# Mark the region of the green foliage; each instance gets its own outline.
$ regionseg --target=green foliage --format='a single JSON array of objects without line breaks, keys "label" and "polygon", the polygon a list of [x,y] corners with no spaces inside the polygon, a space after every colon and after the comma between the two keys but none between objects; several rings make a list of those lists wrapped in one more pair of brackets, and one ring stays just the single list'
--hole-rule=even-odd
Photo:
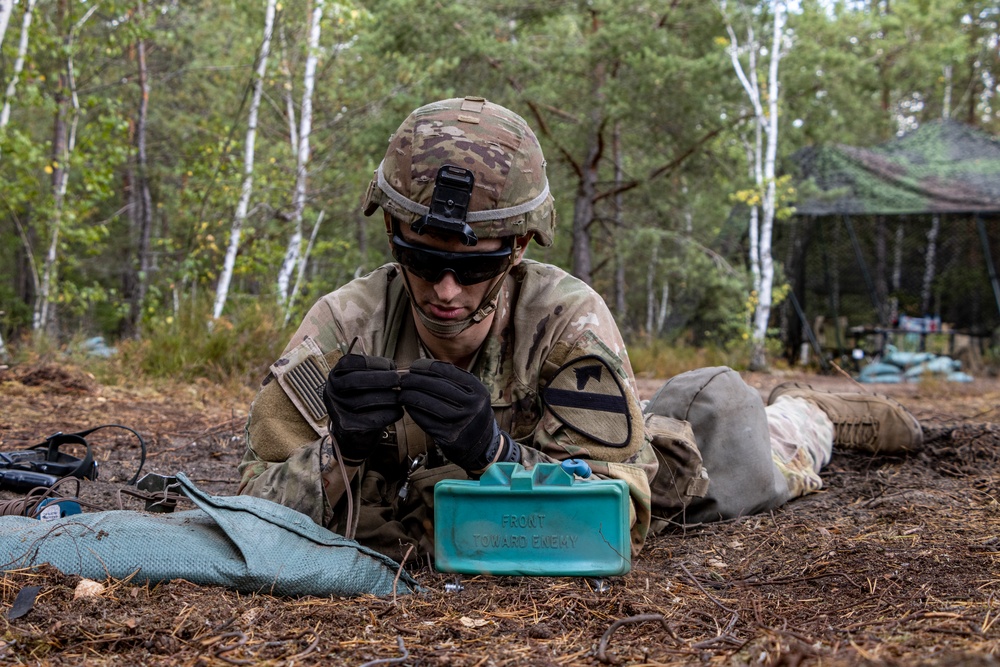
[{"label": "green foliage", "polygon": [[[680,341],[685,340],[696,346],[711,344],[720,346],[748,331],[749,317],[745,304],[748,280],[741,270],[732,267],[716,254],[687,236],[644,229],[631,234],[625,243],[624,260],[627,265],[644,267],[647,273],[641,277],[641,288],[628,290],[629,311],[646,314],[649,299],[648,286],[652,286],[658,316],[662,291],[668,292],[668,310],[662,335],[668,340]],[[633,320],[625,324],[630,331],[645,330],[646,321]]]},{"label": "green foliage", "polygon": [[282,317],[275,306],[255,300],[240,300],[232,310],[231,315],[215,321],[211,327],[211,304],[206,301],[201,303],[185,304],[177,314],[150,318],[147,322],[143,338],[138,341],[123,341],[119,348],[122,372],[189,381],[200,378],[222,383],[237,382],[247,384],[259,382],[267,372],[267,367],[277,358],[291,334],[291,330],[282,325]]},{"label": "green foliage", "polygon": [[[797,197],[797,191],[792,183],[792,174],[785,174],[774,179],[775,187],[775,220],[782,221],[790,219],[795,213],[794,203]],[[737,191],[730,196],[732,201],[737,204],[742,204],[749,207],[760,207],[764,197],[764,192],[757,188],[751,188]],[[768,187],[765,182],[762,188]]]},{"label": "green foliage", "polygon": [[[746,224],[730,215],[732,198],[751,205],[761,194],[748,186],[746,99],[731,68],[725,25],[717,4],[686,0],[546,3],[413,0],[326,3],[313,109],[306,231],[322,211],[325,217],[292,318],[293,322],[312,300],[387,259],[380,220],[361,217],[357,203],[399,119],[421,103],[447,96],[478,94],[517,110],[536,128],[549,161],[548,172],[561,223],[552,249],[533,248],[532,257],[570,267],[572,222],[587,160],[596,153],[595,219],[591,224],[594,287],[612,302],[616,262],[624,262],[627,312],[621,325],[634,333],[646,329],[647,279],[658,295],[669,288],[664,339],[725,350],[745,344],[748,288],[742,244]],[[251,208],[236,263],[226,324],[206,335],[201,312],[175,315],[190,325],[166,324],[175,303],[203,303],[216,286],[243,177],[243,148],[255,60],[262,36],[264,3],[194,1],[156,6],[111,0],[81,23],[93,0],[74,3],[38,3],[26,62],[7,127],[0,131],[0,323],[8,340],[30,328],[36,273],[43,265],[54,218],[54,120],[67,106],[66,58],[72,54],[80,113],[61,223],[55,306],[63,337],[77,330],[115,336],[129,310],[123,277],[137,266],[134,203],[139,102],[137,44],[143,39],[151,84],[146,145],[153,212],[152,260],[143,310],[148,343],[127,346],[124,354],[155,374],[240,374],[239,364],[201,338],[249,346],[242,336],[284,336],[246,303],[252,298],[269,313],[276,275],[288,243],[295,162],[287,99],[299,121],[310,1],[280,2],[259,117]],[[871,143],[941,114],[949,80],[953,90],[952,115],[996,131],[1000,115],[985,87],[1000,76],[996,8],[973,0],[898,0],[891,3],[802,1],[791,9],[781,74],[780,146],[783,155],[811,142]],[[728,5],[767,42],[769,2]],[[10,77],[22,4],[17,4],[0,56],[0,90]],[[778,221],[791,214],[795,193],[780,175]],[[610,195],[617,168],[626,187],[617,198]],[[193,339],[169,344],[168,334]]]}]

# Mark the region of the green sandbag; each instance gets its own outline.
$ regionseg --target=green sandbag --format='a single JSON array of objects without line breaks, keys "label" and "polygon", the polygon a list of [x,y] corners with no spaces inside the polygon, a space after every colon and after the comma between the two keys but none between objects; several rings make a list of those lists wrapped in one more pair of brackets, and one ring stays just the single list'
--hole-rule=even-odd
[{"label": "green sandbag", "polygon": [[106,577],[153,583],[181,578],[202,585],[218,585],[246,593],[264,593],[283,596],[324,596],[391,595],[395,584],[398,594],[417,591],[416,582],[404,572],[394,584],[400,566],[391,559],[321,527],[297,511],[266,500],[248,496],[212,496],[201,491],[181,472],[176,477],[198,509],[166,514],[154,514],[124,510],[72,515],[48,522],[20,516],[0,517],[0,567],[5,571],[48,563],[65,573],[103,581]]}]

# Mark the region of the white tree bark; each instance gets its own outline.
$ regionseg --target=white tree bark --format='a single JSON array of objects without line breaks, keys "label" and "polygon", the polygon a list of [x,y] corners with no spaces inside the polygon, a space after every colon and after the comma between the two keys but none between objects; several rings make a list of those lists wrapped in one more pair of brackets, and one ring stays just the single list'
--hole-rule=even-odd
[{"label": "white tree bark", "polygon": [[[774,269],[771,248],[774,218],[776,209],[775,165],[777,154],[778,126],[779,69],[785,8],[783,2],[775,2],[773,6],[773,40],[768,54],[769,62],[766,114],[758,81],[756,54],[758,48],[748,16],[748,71],[744,70],[739,57],[739,42],[726,12],[724,1],[721,6],[730,40],[730,55],[734,70],[753,108],[755,138],[752,161],[754,181],[760,196],[760,212],[759,219],[756,206],[752,207],[749,233],[750,245],[749,257],[757,300],[752,323],[753,357],[751,367],[764,366],[763,349],[772,302],[771,293],[773,285]],[[766,134],[766,147],[762,141]]]},{"label": "white tree bark", "polygon": [[925,269],[921,293],[922,315],[929,315],[931,311],[932,293],[933,283],[935,276],[935,258],[940,228],[940,215],[935,213],[932,217],[932,222],[931,227],[927,234],[927,243],[925,255]]},{"label": "white tree bark", "polygon": [[218,319],[221,315],[226,303],[237,254],[253,188],[255,149],[255,140],[258,121],[258,112],[262,96],[264,79],[266,72],[273,30],[277,0],[268,0],[265,11],[264,34],[259,52],[253,87],[253,93],[249,112],[244,151],[244,176],[240,196],[231,225],[230,236],[222,271],[219,278],[213,310],[213,319]]},{"label": "white tree bark", "polygon": [[[3,106],[0,110],[0,129],[8,125],[10,114],[10,103],[16,90],[16,86],[23,68],[28,44],[28,38],[33,10],[36,0],[27,0],[18,49],[11,78],[6,89]],[[13,0],[0,0],[0,45],[1,47],[13,10]],[[39,277],[34,262],[34,256],[26,235],[18,225],[27,255],[32,267],[32,276],[36,291],[39,284]],[[0,361],[5,362],[9,360],[9,353],[0,330]]]},{"label": "white tree bark", "polygon": [[[13,0],[0,0],[0,46],[2,46],[3,41],[9,22],[9,20],[13,12]],[[3,351],[2,340],[0,340],[0,351]]]},{"label": "white tree bark", "polygon": [[25,6],[25,12],[23,17],[18,50],[10,80],[7,85],[2,109],[0,109],[0,128],[6,127],[9,123],[11,103],[16,92],[16,88],[23,70],[28,46],[30,27],[32,21],[33,11],[37,0],[28,0]]},{"label": "white tree bark", "polygon": [[[755,292],[759,292],[761,279],[759,249],[759,240],[760,228],[759,215],[760,207],[755,204],[750,206],[749,216],[748,237],[749,244],[748,255],[752,280],[752,288]],[[744,138],[744,145],[746,152],[749,176],[759,189],[763,174],[759,157],[762,151],[761,125],[755,121],[754,125],[755,133],[755,143],[751,146]]]},{"label": "white tree bark", "polygon": [[284,21],[279,27],[279,37],[282,55],[281,60],[281,66],[282,72],[285,78],[284,95],[284,99],[289,128],[289,140],[291,152],[293,156],[297,153],[297,143],[298,133],[294,100],[294,84],[290,65],[288,61],[286,42],[284,30]]},{"label": "white tree bark", "polygon": [[313,93],[318,59],[319,42],[321,30],[320,24],[324,7],[324,0],[316,0],[312,15],[308,45],[308,52],[303,80],[303,92],[300,117],[297,153],[296,183],[293,198],[293,226],[284,260],[278,276],[278,303],[287,309],[291,307],[289,299],[289,285],[292,273],[297,265],[301,251],[302,237],[302,220],[306,199],[307,173],[310,156],[310,141]]},{"label": "white tree bark", "polygon": [[45,328],[50,318],[51,295],[56,290],[57,278],[58,242],[64,217],[65,199],[68,185],[71,157],[75,149],[76,134],[80,115],[80,106],[77,92],[72,53],[76,34],[99,6],[94,4],[70,30],[66,40],[67,64],[67,86],[69,90],[72,111],[68,136],[61,154],[57,156],[56,175],[54,187],[54,210],[51,223],[50,240],[42,275],[41,286],[36,297],[33,315],[33,330],[37,332]]},{"label": "white tree bark", "polygon": [[289,307],[285,310],[284,324],[288,323],[292,311],[291,307],[295,300],[302,284],[309,257],[313,248],[318,232],[320,226],[325,214],[325,210],[320,212],[314,225],[306,248],[298,264],[298,269],[296,279],[289,298]]},{"label": "white tree bark", "polygon": [[[747,149],[748,166],[752,179],[759,189],[763,180],[762,156],[763,152],[763,121],[764,115],[757,74],[757,54],[758,46],[752,24],[748,20],[747,27],[748,46],[747,47],[749,75],[745,72],[739,59],[740,48],[739,41],[731,24],[727,17],[726,26],[731,41],[730,55],[734,70],[754,110],[754,144]],[[750,207],[750,218],[748,232],[749,249],[748,256],[753,282],[753,290],[759,293],[761,281],[759,247],[760,224],[759,219],[759,207],[755,204]],[[721,5],[725,13],[725,2]]]},{"label": "white tree bark", "polygon": [[772,291],[774,272],[772,253],[772,237],[776,206],[775,166],[777,155],[778,129],[779,67],[781,56],[781,45],[784,22],[784,7],[782,2],[776,2],[773,8],[774,14],[772,47],[770,53],[768,87],[768,115],[766,119],[767,146],[764,158],[764,181],[766,189],[762,204],[762,216],[759,243],[760,247],[761,281],[755,318],[753,336],[755,342],[762,345],[765,338],[772,305]]},{"label": "white tree bark", "polygon": [[945,84],[942,109],[942,119],[949,120],[950,116],[953,82],[953,68],[951,64],[946,64],[943,69]]},{"label": "white tree bark", "polygon": [[656,332],[657,336],[662,335],[665,327],[666,321],[670,311],[669,300],[669,283],[664,283],[662,288],[660,305],[657,320]]}]

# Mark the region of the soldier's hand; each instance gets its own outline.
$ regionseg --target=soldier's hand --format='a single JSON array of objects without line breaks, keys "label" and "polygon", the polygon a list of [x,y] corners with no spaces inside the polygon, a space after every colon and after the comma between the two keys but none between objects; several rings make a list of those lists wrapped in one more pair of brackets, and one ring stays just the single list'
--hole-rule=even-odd
[{"label": "soldier's hand", "polygon": [[520,446],[499,429],[492,409],[488,390],[475,376],[449,363],[425,359],[414,361],[407,373],[401,376],[399,400],[416,424],[426,432],[441,449],[447,458],[473,475],[478,474],[496,460],[520,461]]},{"label": "soldier's hand", "polygon": [[348,354],[341,358],[329,373],[323,394],[324,402],[330,417],[331,429],[337,441],[343,463],[350,465],[360,465],[369,455],[381,439],[383,432],[387,426],[402,418],[403,410],[397,401],[400,378],[393,361],[387,358],[353,354]]}]

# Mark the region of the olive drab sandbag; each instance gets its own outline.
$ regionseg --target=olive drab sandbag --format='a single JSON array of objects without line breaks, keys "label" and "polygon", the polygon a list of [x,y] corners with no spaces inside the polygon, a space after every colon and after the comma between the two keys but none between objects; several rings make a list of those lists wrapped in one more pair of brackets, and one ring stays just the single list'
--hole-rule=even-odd
[{"label": "olive drab sandbag", "polygon": [[[652,506],[654,519],[660,519],[659,530],[667,527],[666,521],[683,524],[723,520],[768,510],[781,505],[789,499],[790,494],[784,477],[773,463],[768,426],[763,402],[758,392],[747,385],[735,371],[726,367],[710,367],[683,373],[669,380],[646,405],[645,413],[689,423],[710,483],[702,497],[692,497],[686,507],[677,512],[678,491],[670,491],[671,475],[682,468],[663,467],[665,447],[656,447],[661,467],[653,484]],[[675,446],[665,451],[684,451]],[[680,478],[683,484],[691,481]]]}]

